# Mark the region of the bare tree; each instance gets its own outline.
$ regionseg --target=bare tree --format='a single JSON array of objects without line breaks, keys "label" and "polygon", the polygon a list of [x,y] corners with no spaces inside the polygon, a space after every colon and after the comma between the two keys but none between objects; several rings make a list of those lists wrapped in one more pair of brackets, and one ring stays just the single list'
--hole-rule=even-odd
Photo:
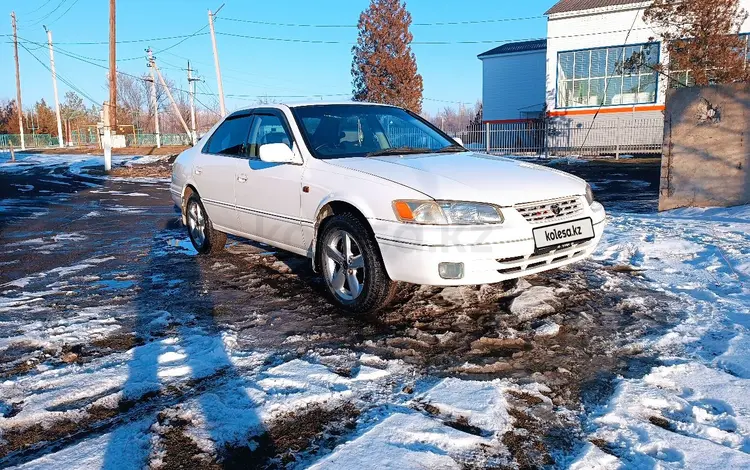
[{"label": "bare tree", "polygon": [[[727,83],[747,80],[747,46],[745,38],[739,36],[740,27],[747,18],[747,12],[741,8],[739,0],[655,0],[644,12],[644,21],[655,28],[664,39],[669,56],[669,70],[690,71],[690,83],[705,85],[712,83]],[[634,58],[627,58],[632,62]]]},{"label": "bare tree", "polygon": [[465,106],[461,102],[457,107],[447,106],[435,114],[423,113],[423,117],[446,132],[451,133],[466,131],[478,118],[481,125],[482,102],[479,100],[472,106]]}]

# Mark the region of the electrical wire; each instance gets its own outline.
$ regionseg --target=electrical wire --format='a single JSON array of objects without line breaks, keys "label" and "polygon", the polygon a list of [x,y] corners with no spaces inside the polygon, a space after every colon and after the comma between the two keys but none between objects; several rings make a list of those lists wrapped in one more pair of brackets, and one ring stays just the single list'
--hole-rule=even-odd
[{"label": "electrical wire", "polygon": [[[317,24],[295,23],[284,23],[236,18],[222,17],[223,20],[237,22],[261,25],[288,27],[319,28],[358,28],[357,24]],[[445,26],[460,25],[483,24],[487,24],[516,21],[522,21],[544,19],[544,16],[532,16],[530,17],[522,17],[476,20],[438,22],[416,23],[410,24],[413,26]]]},{"label": "electrical wire", "polygon": [[[195,36],[206,35],[210,33],[206,32],[204,33],[195,33],[183,35],[178,35],[162,37],[150,38],[137,39],[125,40],[117,40],[115,44],[126,44],[135,43],[152,42],[176,39],[189,38]],[[70,45],[109,45],[109,41],[91,41],[87,42],[60,42],[57,44]]]},{"label": "electrical wire", "polygon": [[154,54],[156,54],[167,51],[176,47],[183,43],[189,39],[197,35],[201,32],[208,27],[208,25],[204,25],[204,26],[200,28],[193,33],[182,39],[176,43],[170,46],[160,50],[154,52]]},{"label": "electrical wire", "polygon": [[[604,98],[597,109],[594,115],[587,131],[585,135],[582,143],[579,149],[579,154],[581,154],[595,122],[606,100],[608,86],[610,81],[612,77],[608,77],[605,81],[604,92]],[[630,28],[627,32],[624,43],[622,44],[627,44],[630,35],[633,30],[639,16],[640,10],[636,10],[636,14],[634,18]],[[622,47],[621,63],[624,63],[625,50],[625,46]]]},{"label": "electrical wire", "polygon": [[59,4],[52,10],[37,20],[28,20],[31,21],[35,21],[31,24],[27,24],[22,27],[27,28],[28,28],[32,26],[35,26],[42,23],[42,22],[48,18],[53,14],[59,9],[61,8],[63,4],[67,2],[69,0],[61,0]]},{"label": "electrical wire", "polygon": [[31,11],[26,13],[23,14],[25,15],[30,15],[40,10],[50,3],[53,0],[46,0],[42,5]]},{"label": "electrical wire", "polygon": [[[309,98],[332,97],[350,97],[352,93],[321,93],[281,95],[235,94],[225,94],[225,97],[243,99],[257,99],[265,97],[270,98],[283,98],[298,99]],[[86,60],[74,54],[70,54],[66,51],[56,47],[56,51],[62,54],[97,67],[108,70],[107,66]],[[424,100],[438,102],[454,104],[458,103],[463,104],[471,104],[466,102],[451,100],[444,100],[425,97]],[[117,73],[133,78],[144,81],[149,81],[142,77],[117,70]],[[219,95],[210,92],[196,92],[195,95],[203,95],[215,97]],[[173,86],[168,87],[173,90],[185,93],[189,93],[189,91]],[[35,44],[39,44],[34,42],[23,39],[23,41]],[[199,82],[201,85],[203,82]]]},{"label": "electrical wire", "polygon": [[[493,44],[497,43],[510,44],[535,40],[572,38],[614,34],[621,32],[625,32],[641,30],[651,30],[651,28],[645,27],[625,30],[616,30],[553,36],[507,39],[473,40],[445,41],[412,41],[411,45],[443,45],[466,44]],[[231,33],[216,31],[217,35],[255,40],[296,43],[319,44],[337,44],[350,46],[356,44],[350,41],[307,39],[270,37],[246,35],[235,33]]]},{"label": "electrical wire", "polygon": [[59,16],[55,19],[50,22],[49,21],[49,25],[52,25],[66,15],[79,1],[80,0],[74,0],[74,2]]},{"label": "electrical wire", "polygon": [[[56,71],[55,73],[56,77],[65,84],[72,89],[93,103],[98,105],[98,102],[77,87],[69,80]],[[52,74],[51,68],[40,59],[22,43],[19,43],[20,46],[27,51],[28,54],[30,55],[45,68]]]}]

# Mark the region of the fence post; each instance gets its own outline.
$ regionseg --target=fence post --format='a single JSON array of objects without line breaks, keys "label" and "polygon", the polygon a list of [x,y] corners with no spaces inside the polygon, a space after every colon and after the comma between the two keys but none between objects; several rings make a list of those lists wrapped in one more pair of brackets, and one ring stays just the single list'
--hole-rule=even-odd
[{"label": "fence post", "polygon": [[490,123],[488,122],[486,122],[486,151],[489,155],[491,146],[490,143]]},{"label": "fence post", "polygon": [[621,138],[620,140],[621,126],[621,119],[617,117],[616,124],[616,133],[615,131],[616,146],[615,159],[619,161],[620,153],[620,144]]},{"label": "fence post", "polygon": [[11,143],[9,148],[10,150],[10,156],[11,162],[15,162],[15,156],[14,149],[12,143]]}]

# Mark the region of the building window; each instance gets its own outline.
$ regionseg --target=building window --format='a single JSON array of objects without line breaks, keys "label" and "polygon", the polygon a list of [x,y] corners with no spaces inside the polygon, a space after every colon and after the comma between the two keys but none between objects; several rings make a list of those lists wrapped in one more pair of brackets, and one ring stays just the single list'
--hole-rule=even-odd
[{"label": "building window", "polygon": [[652,103],[656,101],[658,74],[654,68],[659,59],[659,43],[654,43],[579,50],[558,53],[557,76],[557,108],[567,108]]}]

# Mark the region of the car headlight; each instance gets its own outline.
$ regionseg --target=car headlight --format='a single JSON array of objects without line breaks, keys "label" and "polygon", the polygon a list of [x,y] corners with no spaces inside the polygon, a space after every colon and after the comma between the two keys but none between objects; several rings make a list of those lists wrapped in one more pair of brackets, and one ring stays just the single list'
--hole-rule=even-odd
[{"label": "car headlight", "polygon": [[591,186],[587,183],[586,185],[585,196],[588,203],[590,206],[594,201],[594,197],[593,192]]},{"label": "car headlight", "polygon": [[468,225],[499,224],[504,222],[504,218],[500,208],[491,204],[454,201],[432,201],[398,200],[393,202],[393,207],[396,217],[402,222],[433,225]]}]

